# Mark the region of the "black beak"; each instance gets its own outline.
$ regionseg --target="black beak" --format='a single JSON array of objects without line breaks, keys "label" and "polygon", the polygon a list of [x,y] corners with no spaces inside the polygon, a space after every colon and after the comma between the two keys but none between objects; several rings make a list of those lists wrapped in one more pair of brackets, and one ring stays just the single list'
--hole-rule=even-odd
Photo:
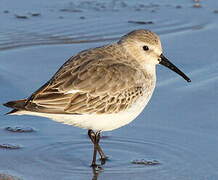
[{"label": "black beak", "polygon": [[162,54],[160,56],[161,60],[160,58],[160,64],[166,67],[167,67],[181,76],[188,82],[190,82],[192,81],[188,78],[190,77],[188,77],[181,71],[173,64]]}]

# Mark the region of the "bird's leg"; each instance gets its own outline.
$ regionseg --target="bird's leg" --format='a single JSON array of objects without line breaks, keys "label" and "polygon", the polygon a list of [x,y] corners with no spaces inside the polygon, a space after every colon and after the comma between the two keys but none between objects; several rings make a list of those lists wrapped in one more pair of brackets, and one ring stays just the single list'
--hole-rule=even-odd
[{"label": "bird's leg", "polygon": [[96,140],[97,142],[96,138],[96,134],[91,130],[89,130],[88,133],[88,135],[92,142],[94,146],[92,147],[94,147],[93,154],[93,158],[91,166],[95,168],[96,166],[97,168],[96,160],[97,152],[97,148],[96,143],[97,145]]},{"label": "bird's leg", "polygon": [[97,167],[96,161],[97,151],[96,144],[94,144],[93,158],[91,166],[93,167]]},{"label": "bird's leg", "polygon": [[108,159],[106,155],[104,153],[102,149],[99,144],[100,138],[100,132],[99,130],[96,134],[97,139],[96,137],[97,141],[97,148],[99,155],[100,153],[101,158],[100,158],[102,166],[104,163],[105,165],[106,160]]},{"label": "bird's leg", "polygon": [[104,153],[99,144],[100,138],[100,131],[95,133],[94,131],[90,130],[88,130],[88,135],[94,145],[94,148],[93,161],[95,157],[96,159],[96,157],[95,153],[96,149],[101,157],[101,163],[102,165],[106,163],[104,162],[108,159],[107,158]]}]

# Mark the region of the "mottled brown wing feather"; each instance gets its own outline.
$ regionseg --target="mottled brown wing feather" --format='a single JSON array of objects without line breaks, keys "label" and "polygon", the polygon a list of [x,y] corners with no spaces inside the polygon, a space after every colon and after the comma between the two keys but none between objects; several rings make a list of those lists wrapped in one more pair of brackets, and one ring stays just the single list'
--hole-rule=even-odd
[{"label": "mottled brown wing feather", "polygon": [[119,59],[104,57],[101,58],[89,55],[93,53],[90,53],[82,52],[65,63],[53,77],[53,78],[33,94],[26,105],[27,110],[50,113],[69,113],[71,114],[112,113],[121,111],[129,107],[138,97],[142,95],[143,89],[142,83],[144,76],[143,72],[133,67],[126,63],[120,63]]}]

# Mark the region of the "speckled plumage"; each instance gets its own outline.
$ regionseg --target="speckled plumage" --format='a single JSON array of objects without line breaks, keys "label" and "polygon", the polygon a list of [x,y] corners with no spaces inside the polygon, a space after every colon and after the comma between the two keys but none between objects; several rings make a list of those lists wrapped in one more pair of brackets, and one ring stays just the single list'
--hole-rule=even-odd
[{"label": "speckled plumage", "polygon": [[[143,95],[143,92],[146,87],[144,84],[146,77],[146,75],[134,59],[130,62],[126,61],[126,57],[119,53],[119,46],[114,44],[101,48],[97,48],[82,52],[68,60],[62,67],[46,85],[30,97],[26,105],[26,109],[31,111],[51,113],[61,113],[84,114],[88,114],[95,113],[99,114],[106,113],[116,113],[124,110],[137,100],[137,98]],[[117,51],[117,54],[113,53]],[[74,90],[74,94],[72,90]]]},{"label": "speckled plumage", "polygon": [[[155,47],[158,46],[158,52],[161,48],[160,41],[157,35],[149,31],[143,30],[136,30],[124,36],[116,43],[83,51],[72,57],[61,67],[49,81],[35,92],[27,99],[21,101],[13,107],[18,110],[13,114],[26,114],[42,116],[50,118],[60,122],[89,129],[100,130],[111,130],[122,126],[132,121],[143,109],[151,97],[155,84],[156,79],[155,72],[155,63],[151,61],[146,62],[141,44],[148,44]],[[117,114],[122,114],[123,118],[119,117],[121,120],[115,118],[116,127],[109,128],[110,121],[104,119],[110,119]],[[102,118],[99,122],[102,126],[93,124],[94,120]],[[154,51],[147,51],[148,61]],[[86,123],[83,122],[84,117],[87,117]],[[138,103],[142,105],[137,106]]]}]

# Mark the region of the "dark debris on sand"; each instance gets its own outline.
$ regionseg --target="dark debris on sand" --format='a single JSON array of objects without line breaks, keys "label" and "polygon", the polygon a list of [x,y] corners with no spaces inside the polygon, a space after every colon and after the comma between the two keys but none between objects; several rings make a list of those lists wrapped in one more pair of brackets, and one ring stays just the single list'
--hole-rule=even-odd
[{"label": "dark debris on sand", "polygon": [[130,21],[132,20],[128,21],[128,23],[140,24],[143,25],[150,24],[154,24],[154,22],[152,21]]},{"label": "dark debris on sand", "polygon": [[11,175],[5,174],[0,174],[0,180],[23,180],[19,178]]},{"label": "dark debris on sand", "polygon": [[19,149],[22,148],[18,145],[10,144],[0,144],[0,149]]},{"label": "dark debris on sand", "polygon": [[218,14],[218,10],[216,10],[212,11],[216,14]]},{"label": "dark debris on sand", "polygon": [[155,165],[159,165],[161,163],[156,160],[148,161],[143,159],[141,160],[134,160],[131,162],[132,164],[143,165],[153,165],[151,166]]},{"label": "dark debris on sand", "polygon": [[27,132],[34,132],[35,130],[33,128],[29,127],[6,127],[5,130],[12,132],[20,132],[18,133]]},{"label": "dark debris on sand", "polygon": [[3,13],[8,14],[10,12],[8,10],[4,10]]},{"label": "dark debris on sand", "polygon": [[24,15],[19,15],[15,14],[15,17],[19,19],[28,19],[28,16]]},{"label": "dark debris on sand", "polygon": [[177,5],[176,7],[177,9],[181,9],[183,7],[181,5]]},{"label": "dark debris on sand", "polygon": [[62,12],[74,12],[72,13],[84,12],[82,10],[78,9],[72,9],[68,8],[64,8],[59,10]]},{"label": "dark debris on sand", "polygon": [[39,13],[31,13],[30,12],[31,16],[35,17],[40,16],[42,15]]}]

